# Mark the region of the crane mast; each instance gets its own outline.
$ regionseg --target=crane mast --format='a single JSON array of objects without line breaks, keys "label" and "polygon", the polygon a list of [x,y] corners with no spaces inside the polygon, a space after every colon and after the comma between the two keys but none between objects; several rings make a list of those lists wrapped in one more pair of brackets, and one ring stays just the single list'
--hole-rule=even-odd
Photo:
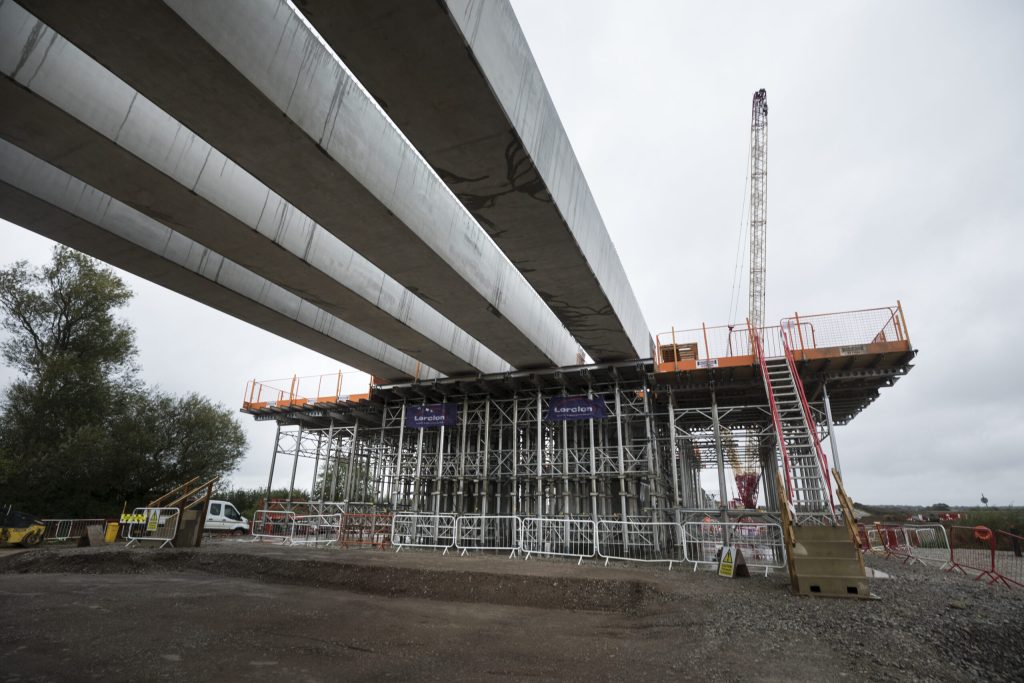
[{"label": "crane mast", "polygon": [[764,327],[765,283],[766,274],[765,257],[766,212],[767,204],[767,115],[768,109],[765,89],[761,89],[753,94],[751,126],[750,175],[750,266],[749,317],[750,323],[757,331]]}]

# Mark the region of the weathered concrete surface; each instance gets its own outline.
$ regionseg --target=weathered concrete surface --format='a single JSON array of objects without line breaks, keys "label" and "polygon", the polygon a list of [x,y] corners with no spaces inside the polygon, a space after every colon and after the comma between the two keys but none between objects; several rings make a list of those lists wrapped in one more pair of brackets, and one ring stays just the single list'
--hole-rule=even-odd
[{"label": "weathered concrete surface", "polygon": [[478,341],[517,368],[558,366],[575,362],[576,343],[554,314],[390,121],[283,0],[172,3],[173,10],[158,2],[125,3],[109,0],[85,4],[41,1],[24,3],[36,15],[283,198],[419,296]]},{"label": "weathered concrete surface", "polygon": [[416,360],[246,269],[11,144],[0,139],[0,217],[62,243],[275,334],[380,377],[410,378],[437,376],[436,371],[418,365]]},{"label": "weathered concrete surface", "polygon": [[36,32],[36,19],[14,5],[1,9],[0,72],[9,77],[0,82],[0,93],[6,106],[0,117],[0,134],[89,184],[170,225],[175,230],[356,326],[373,336],[448,375],[510,370],[506,363],[360,255],[291,206],[272,191],[71,44],[48,29]]},{"label": "weathered concrete surface", "polygon": [[511,6],[504,0],[447,0],[442,2],[397,0],[299,0],[298,7],[516,265],[595,360],[610,361],[651,356],[650,331]]}]

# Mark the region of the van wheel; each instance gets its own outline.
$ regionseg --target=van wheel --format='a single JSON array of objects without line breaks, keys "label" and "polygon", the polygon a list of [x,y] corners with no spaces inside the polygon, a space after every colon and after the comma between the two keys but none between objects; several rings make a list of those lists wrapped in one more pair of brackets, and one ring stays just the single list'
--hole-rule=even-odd
[{"label": "van wheel", "polygon": [[232,535],[235,536],[242,536],[246,534],[246,530],[239,528],[237,528],[232,531]]}]

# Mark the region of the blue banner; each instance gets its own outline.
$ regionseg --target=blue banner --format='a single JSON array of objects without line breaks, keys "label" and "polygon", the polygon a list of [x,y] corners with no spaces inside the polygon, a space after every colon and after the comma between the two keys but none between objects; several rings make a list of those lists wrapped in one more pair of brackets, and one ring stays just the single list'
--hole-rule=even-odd
[{"label": "blue banner", "polygon": [[592,419],[602,419],[607,417],[608,413],[605,403],[600,397],[589,398],[585,396],[568,396],[564,397],[554,397],[550,400],[546,417],[546,421],[568,421]]},{"label": "blue banner", "polygon": [[410,428],[425,428],[445,426],[456,426],[458,422],[458,405],[454,403],[443,403],[415,406],[407,404],[405,424]]}]

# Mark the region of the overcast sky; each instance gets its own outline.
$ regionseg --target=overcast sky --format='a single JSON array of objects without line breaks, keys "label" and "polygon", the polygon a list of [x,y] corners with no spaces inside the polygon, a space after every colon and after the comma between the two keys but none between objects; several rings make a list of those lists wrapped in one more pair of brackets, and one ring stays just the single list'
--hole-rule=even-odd
[{"label": "overcast sky", "polygon": [[[727,322],[747,163],[751,94],[766,87],[769,106],[767,318],[890,305],[902,299],[914,348],[921,350],[913,371],[837,434],[846,483],[855,500],[871,503],[976,504],[983,492],[993,505],[1024,504],[1024,360],[1024,317],[1019,299],[1024,289],[1024,173],[1019,159],[1024,155],[1024,4],[1017,2],[710,3],[512,0],[534,55],[653,332]],[[174,393],[198,391],[232,408],[239,407],[246,380],[334,372],[338,363],[125,273],[136,295],[125,316],[136,326],[144,379]],[[242,417],[251,449],[233,482],[248,487],[265,485],[274,427]],[[52,242],[0,220],[0,262],[48,260]],[[306,488],[311,474],[300,470],[298,483]],[[279,466],[276,482],[285,483],[288,473]],[[13,376],[3,367],[0,383]]]}]

